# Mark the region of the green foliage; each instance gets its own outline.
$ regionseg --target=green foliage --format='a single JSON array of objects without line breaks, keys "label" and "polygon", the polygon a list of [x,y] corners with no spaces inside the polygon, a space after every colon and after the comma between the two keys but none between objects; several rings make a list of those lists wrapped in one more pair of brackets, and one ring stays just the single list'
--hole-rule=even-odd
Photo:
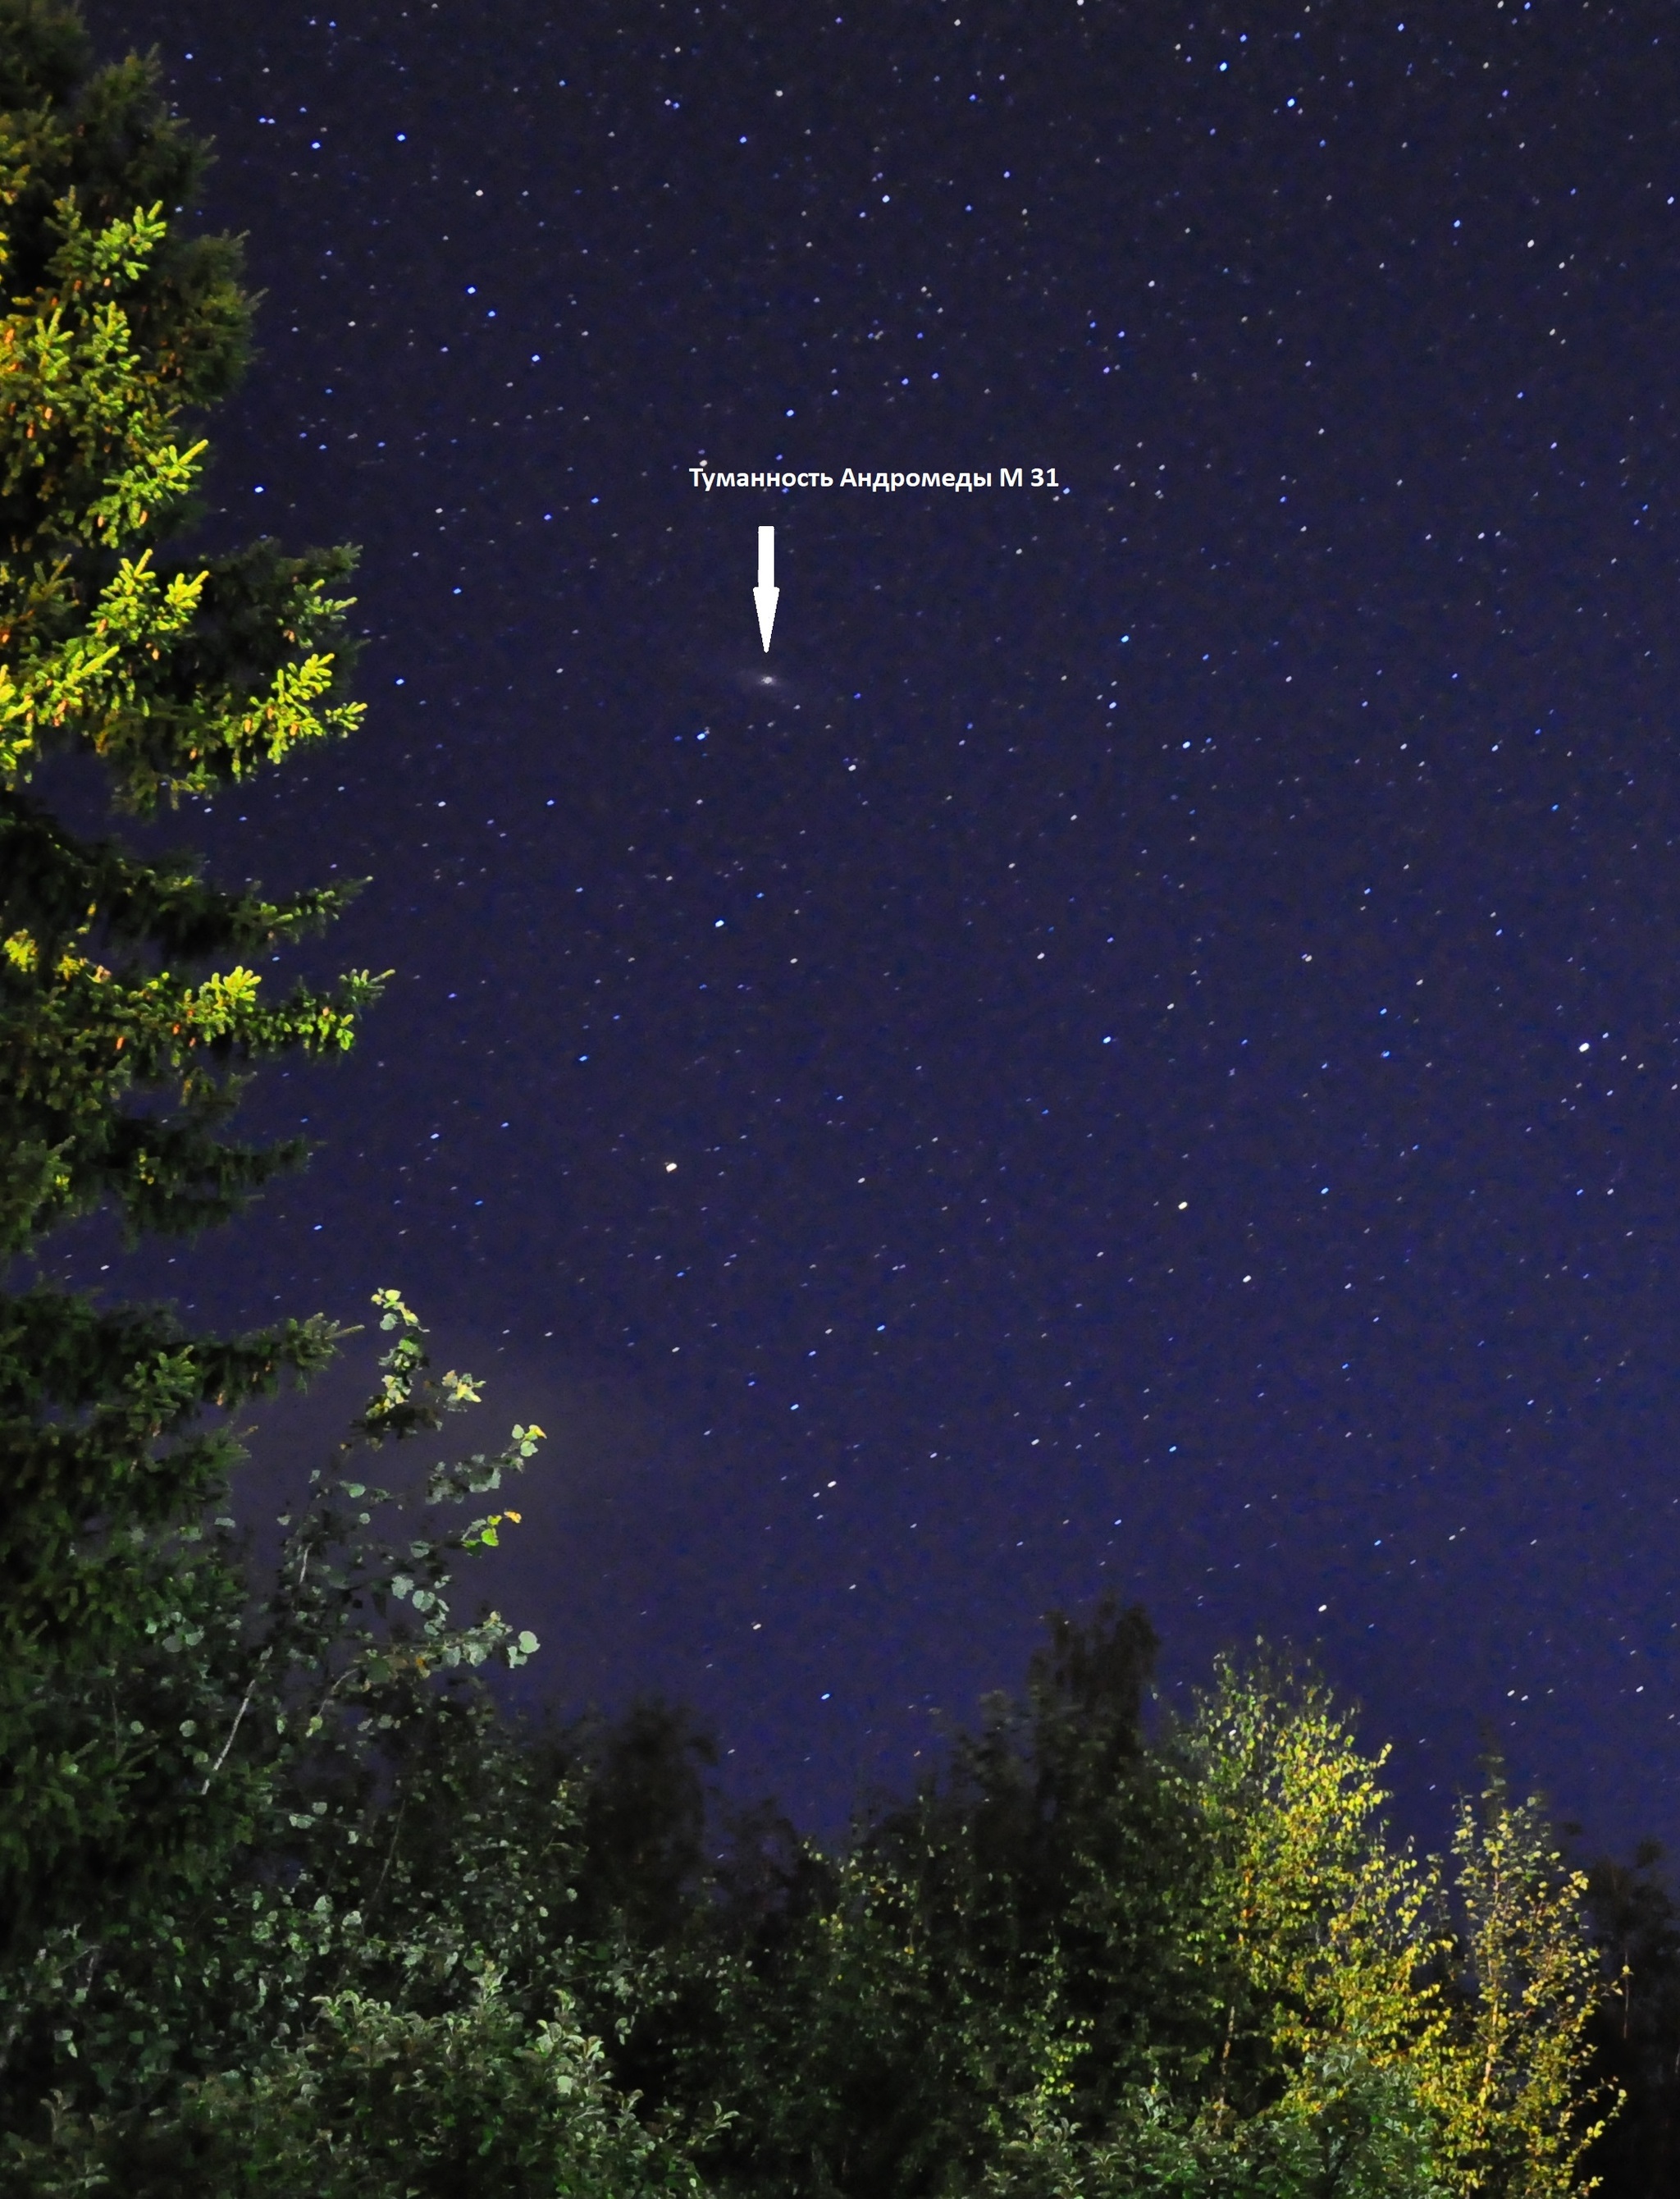
[{"label": "green foliage", "polygon": [[181,1486],[212,1487],[238,1452],[222,1428],[202,1426],[204,1412],[272,1390],[285,1370],[306,1377],[331,1356],[338,1334],[325,1320],[294,1321],[235,1342],[193,1339],[166,1312],[129,1308],[102,1313],[85,1298],[37,1288],[0,1299],[0,1438],[8,1470],[8,1508],[0,1523],[0,1628],[13,1651],[30,1642],[87,1642],[132,1617],[132,1569],[114,1580],[105,1555],[124,1532],[146,1534],[178,1517]]},{"label": "green foliage", "polygon": [[1451,1865],[1417,1857],[1388,1831],[1381,1769],[1322,1684],[1263,1655],[1250,1669],[1226,1661],[1189,1724],[1148,1740],[1142,1710],[1153,1641],[1141,1618],[1106,1605],[1085,1629],[1055,1616],[1019,1705],[999,1697],[910,1804],[863,1822],[832,1859],[764,1817],[746,1821],[713,1908],[668,1943],[617,2062],[621,2073],[696,2119],[712,2097],[737,2111],[703,2160],[712,2184],[725,2194],[1067,2199],[1388,2194],[1400,2199],[1581,2194],[1595,2114],[1581,2032],[1595,1996],[1577,1887],[1556,1869],[1537,1807],[1491,1804],[1466,1819]]},{"label": "green foliage", "polygon": [[1536,1802],[1513,1805],[1497,1775],[1479,1799],[1462,1804],[1453,1843],[1456,1896],[1462,1918],[1456,2014],[1443,2051],[1426,2068],[1421,2092],[1443,2124],[1443,2151],[1452,2187],[1463,2194],[1496,2192],[1520,2199],[1563,2199],[1586,2188],[1585,2160],[1619,2100],[1610,2087],[1592,2083],[1590,2028],[1601,1993],[1598,1965],[1585,1922],[1586,1876],[1566,1866]]},{"label": "green foliage", "polygon": [[1224,1659],[1187,1737],[1199,1803],[1218,1858],[1213,1902],[1229,1983],[1219,2051],[1218,2094],[1224,2099],[1282,2081],[1285,2097],[1333,2045],[1354,2049],[1375,2068],[1435,2048],[1443,2027],[1436,1971],[1446,1947],[1439,1934],[1439,1870],[1391,1846],[1381,1811],[1389,1798],[1378,1782],[1387,1751],[1369,1759],[1358,1751],[1350,1724],[1321,1684],[1264,1661],[1247,1671]]},{"label": "green foliage", "polygon": [[1446,2190],[1526,2199],[1561,2199],[1588,2188],[1584,2162],[1612,2097],[1590,2082],[1589,2031],[1600,1987],[1583,1908],[1586,1881],[1561,1864],[1538,1803],[1511,1804],[1499,1780],[1458,1813],[1450,1873],[1392,1845],[1380,1812],[1388,1798],[1376,1782],[1387,1752],[1366,1759],[1325,1689],[1262,1663],[1247,1673],[1224,1664],[1191,1741],[1221,1861],[1218,1899],[1235,1980],[1221,2056],[1240,2066],[1243,2038],[1263,2041],[1250,2096],[1263,2103],[1270,2085],[1288,2109],[1329,2051],[1352,2048],[1376,2071],[1401,2068],[1433,2121],[1437,2174]]},{"label": "green foliage", "polygon": [[[13,1907],[11,1941],[0,1961],[0,2012],[16,2119],[50,2089],[100,2108],[137,2105],[230,2047],[245,2057],[302,2024],[311,1996],[343,1982],[486,1967],[483,1945],[507,1945],[509,1916],[474,1917],[459,1826],[451,1825],[453,1897],[427,1914],[397,1901],[404,1875],[389,1884],[406,1800],[424,1778],[432,1810],[451,1783],[446,1762],[464,1727],[480,1777],[497,1754],[494,1712],[437,1686],[497,1659],[516,1668],[538,1645],[493,1611],[464,1623],[451,1613],[451,1575],[460,1555],[483,1547],[486,1517],[445,1526],[433,1514],[493,1490],[533,1455],[542,1431],[519,1426],[502,1452],[432,1467],[404,1508],[353,1471],[357,1449],[433,1432],[478,1397],[472,1376],[432,1376],[418,1321],[394,1292],[379,1293],[382,1327],[393,1336],[375,1394],[288,1530],[266,1595],[256,1601],[241,1583],[230,1522],[158,1532],[142,1545],[153,1601],[117,1661],[84,1671],[74,1704],[44,1684],[38,1698],[36,1835],[60,1811],[70,1880]],[[96,1759],[102,1783],[95,1794],[64,1730],[113,1735]],[[40,1854],[20,1843],[15,1878],[34,1888]],[[393,1513],[399,1538],[377,1529]]]},{"label": "green foliage", "polygon": [[1375,2069],[1353,2050],[1343,2047],[1308,2065],[1296,2094],[1288,2103],[1246,2120],[1206,2110],[1189,2120],[1164,2090],[1154,2089],[1128,2102],[1111,2134],[1094,2145],[1080,2145],[1069,2125],[1036,2104],[1021,2137],[1009,2143],[981,2187],[983,2199],[1445,2199],[1432,2162],[1433,2129],[1404,2068]]},{"label": "green foliage", "polygon": [[[283,1053],[340,1051],[377,985],[364,973],[272,999],[246,959],[332,919],[346,897],[338,887],[276,901],[209,885],[189,858],[145,860],[113,840],[73,833],[27,785],[43,766],[100,781],[119,809],[201,794],[351,728],[343,550],[288,558],[272,544],[183,559],[171,546],[195,523],[206,446],[192,419],[231,389],[247,354],[250,311],[234,240],[194,233],[189,217],[208,153],[169,113],[152,62],[96,67],[75,15],[48,0],[0,1],[0,1257],[29,1253],[52,1228],[105,1207],[132,1232],[191,1230],[221,1218],[304,1151],[296,1143],[260,1151],[224,1135],[247,1065]],[[231,1340],[195,1336],[168,1315],[26,1285],[0,1296],[0,1960],[11,1964],[172,1868],[177,1750],[154,1737],[148,1689],[167,1689],[154,1644],[187,1630],[232,1640],[242,1601],[235,1554],[198,1531],[238,1454],[224,1416],[328,1358],[338,1332],[319,1315]]]},{"label": "green foliage", "polygon": [[354,561],[343,549],[288,558],[270,543],[176,563],[166,545],[191,522],[207,443],[183,438],[186,416],[227,393],[244,361],[249,313],[232,240],[187,234],[183,220],[207,155],[167,113],[150,63],[93,71],[72,16],[14,0],[0,14],[9,108],[0,114],[0,242],[11,299],[0,324],[0,1250],[23,1250],[62,1221],[112,1202],[135,1230],[193,1228],[223,1217],[299,1150],[232,1146],[218,1134],[238,1094],[235,1065],[288,1050],[340,1050],[376,984],[355,972],[332,995],[302,988],[271,1004],[245,963],[193,976],[172,967],[283,941],[338,913],[346,890],[312,890],[283,902],[210,889],[186,860],[148,863],[68,831],[24,792],[38,766],[56,755],[97,759],[119,805],[140,811],[216,788],[355,726],[360,707],[344,700],[349,598],[334,592]]},{"label": "green foliage", "polygon": [[631,2035],[637,2083],[660,2069],[692,2111],[718,2097],[739,2113],[707,2166],[725,2190],[889,2195],[968,2188],[993,2155],[1017,2103],[1053,2069],[1082,2127],[1094,2127],[1131,2086],[1207,2060],[1214,2005],[1200,1961],[1206,1846],[1179,1766],[1143,1747],[1141,1706],[1154,1641],[1141,1614],[1109,1605],[1088,1630],[1055,1619],[1049,1648],[1033,1660],[1025,1703],[994,1698],[980,1735],[957,1738],[947,1775],[928,1781],[913,1801],[860,1826],[846,1853],[832,1861],[763,1822],[743,1828],[747,1840],[773,1839],[770,1872],[737,1867],[711,1929],[677,1950],[666,1980],[671,1998]]},{"label": "green foliage", "polygon": [[192,1338],[167,1314],[133,1309],[102,1312],[83,1298],[38,1289],[0,1299],[0,1453],[6,1463],[6,1503],[0,1510],[0,1976],[62,1928],[129,1898],[165,1863],[179,1829],[175,1745],[159,1742],[153,1695],[173,1685],[159,1648],[195,1633],[236,1670],[245,1597],[233,1549],[181,1517],[183,1490],[215,1490],[237,1454],[224,1425],[204,1426],[204,1410],[271,1389],[284,1371],[306,1375],[330,1356],[337,1333],[325,1321],[294,1321],[232,1343]]},{"label": "green foliage", "polygon": [[701,2190],[687,2157],[646,2130],[606,2079],[600,2042],[580,2033],[565,2002],[557,2018],[528,2027],[502,2002],[494,1977],[484,1977],[470,2006],[431,2017],[345,1992],[324,1999],[316,2021],[297,2045],[270,2055],[253,2071],[221,2074],[189,2084],[179,2100],[136,2125],[59,2114],[49,2138],[19,2149],[17,2164],[41,2199],[105,2190],[135,2199],[174,2199],[183,2191],[278,2199],[453,2199],[467,2190],[512,2199],[650,2199]]},{"label": "green foliage", "polygon": [[269,546],[179,567],[160,562],[156,549],[189,519],[207,445],[185,433],[188,417],[229,393],[248,353],[249,311],[233,240],[187,234],[181,219],[201,184],[208,151],[169,114],[151,62],[95,70],[73,15],[27,0],[9,0],[0,19],[5,107],[0,113],[0,213],[9,311],[0,321],[0,782],[14,785],[51,752],[84,747],[104,760],[124,802],[143,811],[165,794],[204,793],[298,747],[350,731],[359,709],[339,698],[340,601],[328,591],[347,568],[344,555],[283,561]]},{"label": "green foliage", "polygon": [[[429,1467],[402,1500],[361,1476],[358,1453],[426,1437],[480,1400],[475,1377],[431,1369],[422,1328],[394,1291],[375,1298],[388,1341],[374,1394],[287,1529],[265,1595],[233,1593],[232,1521],[158,1538],[154,1554],[176,1598],[129,1662],[98,1673],[107,1721],[127,1734],[145,1788],[122,1812],[147,1845],[119,1884],[84,1886],[79,1915],[20,1944],[0,1969],[0,2128],[9,2128],[0,2188],[39,2199],[69,2191],[311,2194],[697,2192],[691,2154],[725,2119],[644,2125],[581,2020],[585,2006],[610,2022],[639,1999],[633,1964],[573,1937],[577,1881],[591,1843],[577,1749],[520,1733],[499,1715],[476,1677],[492,1660],[517,1667],[538,1645],[492,1610],[462,1620],[452,1611],[454,1570],[520,1514],[504,1508],[447,1524],[439,1509],[475,1507],[533,1456],[542,1431],[518,1426],[503,1450]],[[610,1776],[595,1797],[597,1843],[613,1829]],[[616,1754],[648,1771],[633,1722]],[[644,1913],[634,1874],[622,1883],[631,1911]]]}]

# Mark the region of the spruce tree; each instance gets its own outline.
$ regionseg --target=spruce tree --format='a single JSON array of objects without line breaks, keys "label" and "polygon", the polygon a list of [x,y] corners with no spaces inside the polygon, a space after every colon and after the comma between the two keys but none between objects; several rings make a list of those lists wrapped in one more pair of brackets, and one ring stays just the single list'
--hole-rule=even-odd
[{"label": "spruce tree", "polygon": [[154,1861],[155,1834],[142,1808],[157,1751],[109,1718],[108,1683],[178,1598],[171,1540],[217,1496],[235,1452],[216,1414],[321,1365],[334,1346],[331,1324],[314,1315],[234,1339],[193,1333],[169,1312],[45,1286],[29,1258],[55,1228],[104,1210],[132,1234],[195,1231],[224,1218],[302,1151],[240,1143],[228,1128],[247,1065],[288,1052],[339,1052],[377,985],[364,973],[273,1000],[247,958],[332,919],[346,896],[337,885],[276,900],[214,885],[191,859],[155,860],[124,845],[119,830],[84,837],[40,797],[42,778],[96,777],[115,822],[201,797],[353,729],[360,707],[346,698],[348,550],[289,556],[268,540],[213,554],[193,550],[206,448],[199,422],[233,389],[248,356],[251,309],[235,240],[195,231],[191,213],[209,151],[169,113],[154,61],[96,67],[77,16],[52,0],[0,0],[0,1248],[8,1257],[0,1339],[0,1965],[22,1961],[66,1906],[117,1898]]}]

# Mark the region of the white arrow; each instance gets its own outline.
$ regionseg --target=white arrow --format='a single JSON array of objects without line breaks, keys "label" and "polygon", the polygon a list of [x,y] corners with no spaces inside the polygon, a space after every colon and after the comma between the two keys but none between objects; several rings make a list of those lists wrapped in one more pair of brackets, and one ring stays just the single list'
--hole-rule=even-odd
[{"label": "white arrow", "polygon": [[753,592],[764,650],[768,653],[780,591],[774,582],[774,526],[760,526],[758,530],[758,584]]}]

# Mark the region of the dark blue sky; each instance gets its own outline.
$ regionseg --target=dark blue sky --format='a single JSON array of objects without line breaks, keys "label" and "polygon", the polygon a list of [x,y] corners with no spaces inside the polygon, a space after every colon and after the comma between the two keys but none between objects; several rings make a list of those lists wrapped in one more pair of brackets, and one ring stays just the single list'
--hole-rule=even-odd
[{"label": "dark blue sky", "polygon": [[[1680,34],[1669,8],[1557,0],[1256,5],[541,5],[108,6],[90,15],[105,46],[157,41],[182,109],[220,141],[208,217],[247,232],[264,353],[218,436],[215,532],[362,541],[363,736],[191,823],[226,872],[285,885],[338,868],[375,882],[314,967],[393,965],[400,974],[349,1065],[262,1082],[253,1119],[324,1140],[311,1173],[191,1257],[200,1316],[359,1311],[374,1286],[400,1283],[453,1360],[482,1366],[495,1420],[539,1418],[553,1437],[496,1592],[546,1642],[533,1674],[561,1704],[659,1685],[714,1718],[739,1791],[773,1786],[802,1822],[833,1830],[861,1776],[902,1780],[943,1710],[1019,1681],[1047,1606],[1085,1609],[1107,1584],[1144,1601],[1164,1636],[1168,1695],[1257,1631],[1309,1648],[1389,1738],[1408,1817],[1433,1839],[1488,1721],[1517,1770],[1606,1843],[1675,1831],[1680,868],[1676,867],[1674,361],[1680,353]],[[1062,491],[697,490],[695,462],[726,468],[1055,469]],[[758,525],[775,524],[782,605],[766,660],[751,602]],[[333,1397],[276,1421],[269,1453],[323,1418]],[[155,1254],[107,1278],[174,1282]]]}]

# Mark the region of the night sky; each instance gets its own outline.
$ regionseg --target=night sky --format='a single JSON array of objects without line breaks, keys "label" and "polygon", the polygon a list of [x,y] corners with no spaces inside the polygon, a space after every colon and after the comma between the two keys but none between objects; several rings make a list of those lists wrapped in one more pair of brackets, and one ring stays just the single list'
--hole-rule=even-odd
[{"label": "night sky", "polygon": [[[1483,0],[1184,7],[1095,0],[761,7],[636,0],[346,6],[98,3],[89,15],[104,51],[157,43],[180,108],[220,147],[205,219],[247,232],[263,353],[217,435],[207,540],[360,540],[363,734],[166,830],[272,887],[372,873],[337,933],[272,971],[397,968],[351,1062],[261,1078],[247,1121],[322,1140],[313,1168],[195,1251],[119,1257],[97,1228],[64,1239],[51,1272],[180,1297],[203,1322],[326,1309],[348,1321],[394,1283],[489,1390],[471,1446],[534,1417],[551,1432],[494,1594],[545,1642],[532,1677],[561,1709],[659,1687],[716,1722],[729,1785],[832,1834],[865,1779],[900,1785],[985,1689],[1019,1685],[1044,1609],[1141,1598],[1161,1631],[1167,1700],[1257,1632],[1311,1652],[1388,1738],[1405,1820],[1437,1841],[1485,1730],[1597,1842],[1676,1834],[1680,980],[1674,375],[1680,353],[1680,22],[1669,5]],[[1054,468],[1056,489],[857,491],[842,471],[998,470]],[[271,1482],[363,1387],[366,1357],[258,1440]],[[826,470],[836,486],[778,493],[695,487],[695,466]],[[751,601],[759,525],[774,524],[782,601],[766,657]]]}]

